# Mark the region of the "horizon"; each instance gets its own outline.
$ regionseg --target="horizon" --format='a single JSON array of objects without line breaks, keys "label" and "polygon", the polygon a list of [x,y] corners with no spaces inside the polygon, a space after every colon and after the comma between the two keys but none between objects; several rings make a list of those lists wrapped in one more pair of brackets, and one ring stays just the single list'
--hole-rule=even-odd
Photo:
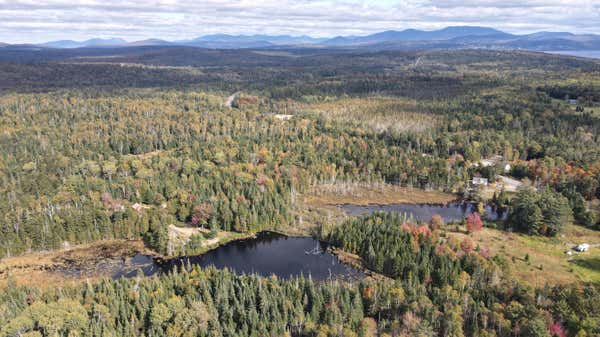
[{"label": "horizon", "polygon": [[[75,40],[76,39],[63,38],[38,42],[17,42],[11,44],[37,44],[41,45],[46,43],[63,42],[72,42],[81,43],[96,40],[104,41],[115,40],[122,40],[126,43],[131,43],[149,40],[156,40],[174,43],[179,42],[184,42],[205,37],[214,36],[249,37],[261,36],[272,37],[285,36],[295,38],[301,38],[320,39],[325,40],[340,37],[363,37],[390,31],[400,32],[410,30],[428,32],[432,32],[452,28],[472,28],[491,29],[517,36],[523,36],[531,34],[544,33],[569,33],[579,35],[600,35],[595,33],[576,33],[568,31],[535,31],[524,33],[513,33],[495,27],[474,25],[458,25],[456,26],[449,26],[433,29],[420,29],[411,27],[399,29],[390,29],[374,32],[367,34],[345,35],[321,36],[316,36],[308,34],[283,34],[249,33],[231,34],[219,32],[201,35],[185,39],[180,38],[172,39],[164,39],[156,37],[148,37],[144,39],[138,39],[134,40],[125,38],[121,36],[91,36],[87,38]],[[0,42],[6,42],[0,40]]]},{"label": "horizon", "polygon": [[504,2],[500,4],[484,0],[455,1],[417,0],[402,1],[380,0],[274,1],[270,0],[255,4],[245,1],[230,1],[210,0],[199,4],[183,0],[158,0],[151,4],[137,0],[132,0],[125,3],[107,1],[101,2],[94,0],[74,3],[63,0],[49,0],[33,3],[22,0],[0,0],[0,42],[34,44],[63,40],[84,41],[95,38],[120,38],[129,42],[153,39],[172,41],[193,39],[202,36],[218,34],[235,35],[275,35],[308,36],[315,38],[332,38],[338,36],[363,36],[389,30],[401,31],[407,29],[436,30],[451,26],[473,26],[494,28],[507,33],[521,35],[539,32],[568,32],[576,34],[598,34],[600,30],[600,4],[593,4],[589,1],[577,0],[567,3],[557,0],[540,1],[536,0]]}]

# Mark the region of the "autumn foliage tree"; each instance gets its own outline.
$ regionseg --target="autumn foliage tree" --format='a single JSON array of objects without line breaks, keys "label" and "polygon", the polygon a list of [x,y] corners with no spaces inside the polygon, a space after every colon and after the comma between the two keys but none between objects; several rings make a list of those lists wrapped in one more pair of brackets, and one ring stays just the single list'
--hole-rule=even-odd
[{"label": "autumn foliage tree", "polygon": [[483,223],[479,214],[480,213],[474,212],[467,217],[466,222],[466,226],[467,230],[469,233],[473,233],[482,229],[483,227]]},{"label": "autumn foliage tree", "polygon": [[198,205],[194,207],[192,217],[191,224],[195,226],[201,226],[206,225],[211,216],[213,212],[213,208],[211,204],[207,202]]}]

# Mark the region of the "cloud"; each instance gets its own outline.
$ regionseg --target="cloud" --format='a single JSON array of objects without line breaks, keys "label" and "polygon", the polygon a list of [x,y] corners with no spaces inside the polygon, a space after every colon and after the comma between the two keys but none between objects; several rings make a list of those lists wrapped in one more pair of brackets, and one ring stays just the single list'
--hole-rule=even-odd
[{"label": "cloud", "polygon": [[325,36],[367,34],[383,30],[411,28],[434,29],[452,25],[476,25],[489,26],[516,33],[546,30],[585,33],[600,33],[600,3],[589,0],[413,0],[265,0],[261,1],[251,0],[224,1],[220,0],[101,0],[0,0],[0,42],[39,42],[56,39],[85,39],[93,37],[120,37],[130,40],[157,38],[172,40],[185,39],[211,33],[250,34],[262,33]]}]

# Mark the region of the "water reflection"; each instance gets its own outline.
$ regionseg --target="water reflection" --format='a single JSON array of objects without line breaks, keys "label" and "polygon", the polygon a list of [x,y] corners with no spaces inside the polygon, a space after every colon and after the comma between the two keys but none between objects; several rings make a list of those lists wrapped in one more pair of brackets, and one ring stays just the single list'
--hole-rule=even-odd
[{"label": "water reflection", "polygon": [[[380,205],[369,205],[365,206],[351,205],[347,204],[338,206],[349,215],[354,216],[372,213],[378,211],[405,213],[416,221],[429,222],[434,214],[438,214],[443,218],[445,222],[460,221],[477,210],[476,204],[472,203],[452,203],[444,205],[422,204],[402,204]],[[483,217],[487,220],[506,220],[508,214],[505,210],[497,209],[491,206],[487,205]]]},{"label": "water reflection", "polygon": [[254,273],[264,276],[276,275],[281,278],[288,278],[302,275],[306,276],[310,275],[314,280],[341,279],[351,280],[364,277],[362,272],[339,261],[337,257],[328,252],[324,243],[309,237],[289,237],[271,232],[260,232],[255,238],[236,241],[220,247],[199,256],[194,256],[171,260],[165,268],[170,269],[175,267],[189,264],[203,266],[214,266],[218,268],[228,268],[239,274],[249,274]]},{"label": "water reflection", "polygon": [[66,276],[77,277],[85,277],[97,275],[108,275],[114,279],[134,277],[138,275],[148,276],[171,271],[175,268],[185,268],[192,265],[209,266],[214,266],[218,268],[227,268],[238,274],[257,274],[263,276],[275,275],[280,278],[288,278],[303,275],[317,281],[333,279],[351,281],[364,278],[364,272],[343,263],[334,255],[329,252],[326,244],[309,237],[289,237],[271,232],[260,232],[256,237],[232,242],[210,251],[203,255],[183,257],[167,260],[156,259],[152,256],[139,254],[132,257],[111,259],[106,259],[95,265],[87,267],[71,265],[57,270]]}]

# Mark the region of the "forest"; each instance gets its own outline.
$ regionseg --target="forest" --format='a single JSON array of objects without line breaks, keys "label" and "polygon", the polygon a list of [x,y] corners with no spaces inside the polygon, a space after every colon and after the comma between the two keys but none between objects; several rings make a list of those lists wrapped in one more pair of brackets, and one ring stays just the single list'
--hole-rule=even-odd
[{"label": "forest", "polygon": [[[161,257],[181,255],[225,234],[248,235],[265,230],[315,236],[344,252],[356,255],[364,268],[381,276],[356,282],[314,282],[309,276],[293,279],[247,275],[195,266],[167,275],[114,280],[106,279],[40,288],[6,279],[0,297],[0,336],[559,336],[600,336],[599,283],[580,280],[570,284],[531,285],[508,272],[504,260],[468,237],[479,228],[469,227],[466,239],[457,240],[451,232],[462,223],[435,224],[392,213],[377,213],[354,218],[336,215],[328,208],[311,209],[305,198],[325,186],[385,186],[446,193],[458,199],[508,211],[507,220],[485,221],[479,227],[556,241],[576,227],[600,240],[600,97],[600,61],[528,52],[468,50],[416,52],[366,52],[335,50],[255,50],[225,51],[178,47],[138,47],[134,48],[0,52],[0,258],[6,259],[106,240],[139,240]],[[514,191],[473,186],[479,176],[497,186],[503,177],[518,180],[523,186]],[[173,243],[172,227],[199,230],[205,236],[193,236],[187,248]],[[500,156],[503,161],[486,167],[483,160]]]}]

